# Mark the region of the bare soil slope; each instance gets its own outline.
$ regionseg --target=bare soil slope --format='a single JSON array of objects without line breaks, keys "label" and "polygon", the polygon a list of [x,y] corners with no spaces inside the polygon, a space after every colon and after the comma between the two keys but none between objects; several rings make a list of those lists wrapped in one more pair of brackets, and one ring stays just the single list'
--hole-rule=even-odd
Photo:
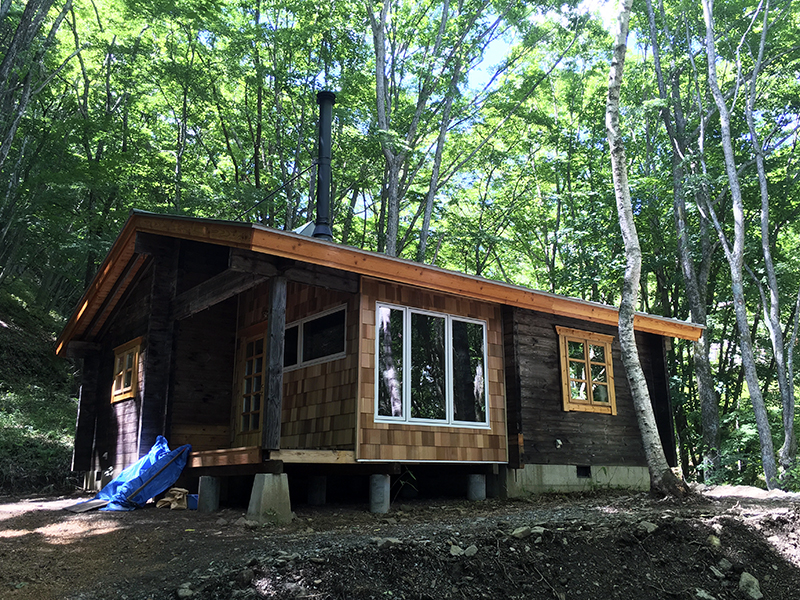
[{"label": "bare soil slope", "polygon": [[[388,515],[371,515],[364,506],[297,507],[294,522],[281,528],[244,523],[242,511],[225,510],[212,514],[151,508],[127,513],[90,512],[78,515],[62,510],[80,498],[0,500],[0,598],[13,600],[84,599],[134,600],[258,598],[427,599],[499,598],[552,599],[592,598],[615,599],[734,599],[763,597],[774,600],[800,598],[800,503],[792,496],[771,497],[754,490],[713,490],[686,503],[656,500],[645,494],[602,494],[586,496],[542,496],[526,502],[490,501],[479,503],[431,501],[394,506]],[[746,572],[756,580],[759,589],[739,589]]]}]

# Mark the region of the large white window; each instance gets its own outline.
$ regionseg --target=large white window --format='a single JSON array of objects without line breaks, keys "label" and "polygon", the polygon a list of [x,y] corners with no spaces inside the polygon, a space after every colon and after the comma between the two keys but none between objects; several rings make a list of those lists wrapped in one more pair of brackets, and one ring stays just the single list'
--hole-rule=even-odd
[{"label": "large white window", "polygon": [[376,397],[375,420],[385,422],[405,422],[476,427],[488,427],[488,396],[485,322],[444,314],[378,303],[376,307]]}]

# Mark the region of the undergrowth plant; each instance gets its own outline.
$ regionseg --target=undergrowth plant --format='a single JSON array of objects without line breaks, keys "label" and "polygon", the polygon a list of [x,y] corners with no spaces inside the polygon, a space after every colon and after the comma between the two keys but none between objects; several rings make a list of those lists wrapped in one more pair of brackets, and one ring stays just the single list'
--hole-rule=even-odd
[{"label": "undergrowth plant", "polygon": [[24,299],[6,290],[0,293],[0,495],[65,491],[74,489],[75,480],[70,471],[77,405],[75,382],[69,362],[55,357],[53,331],[59,326],[53,319],[30,310]]}]

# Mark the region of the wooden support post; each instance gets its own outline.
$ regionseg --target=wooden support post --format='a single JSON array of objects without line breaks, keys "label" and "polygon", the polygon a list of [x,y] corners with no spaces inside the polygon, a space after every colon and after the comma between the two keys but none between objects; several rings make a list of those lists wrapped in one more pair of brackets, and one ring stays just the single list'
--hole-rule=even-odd
[{"label": "wooden support post", "polygon": [[177,278],[179,247],[180,241],[173,239],[139,233],[137,237],[137,248],[152,255],[154,264],[150,300],[150,306],[146,342],[144,349],[144,371],[142,381],[141,403],[139,419],[138,450],[139,457],[146,454],[158,436],[166,434],[166,417],[172,358],[174,331],[174,322],[170,316],[171,305],[175,296]]},{"label": "wooden support post", "polygon": [[287,279],[282,276],[276,276],[270,280],[269,306],[267,331],[266,354],[267,366],[265,388],[265,404],[262,413],[262,449],[267,450],[279,450],[280,446],[284,349],[284,337],[287,294]]},{"label": "wooden support post", "polygon": [[326,502],[327,477],[324,475],[312,475],[308,481],[308,504],[314,506],[320,506],[325,504]]},{"label": "wooden support post", "polygon": [[100,354],[95,351],[86,355],[83,362],[82,377],[80,389],[79,404],[71,471],[89,471],[93,468],[92,459],[98,402],[98,389],[100,366]]}]

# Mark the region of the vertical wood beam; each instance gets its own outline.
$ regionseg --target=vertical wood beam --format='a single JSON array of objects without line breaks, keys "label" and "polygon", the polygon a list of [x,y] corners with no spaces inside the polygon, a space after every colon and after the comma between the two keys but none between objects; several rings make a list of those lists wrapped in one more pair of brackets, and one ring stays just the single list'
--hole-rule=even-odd
[{"label": "vertical wood beam", "polygon": [[280,275],[270,279],[270,284],[267,333],[266,340],[266,354],[267,366],[265,388],[265,404],[262,413],[262,448],[266,450],[280,450],[280,444],[283,382],[284,339],[287,293],[287,280],[284,276]]},{"label": "vertical wood beam", "polygon": [[170,314],[171,305],[176,293],[180,240],[138,233],[137,244],[147,241],[147,252],[153,256],[153,273],[151,289],[149,317],[146,340],[139,420],[138,451],[139,456],[146,454],[155,441],[157,436],[166,434],[166,421],[174,336],[174,322]]},{"label": "vertical wood beam", "polygon": [[82,376],[80,391],[78,412],[71,471],[88,471],[92,469],[92,456],[94,448],[94,438],[98,404],[98,390],[100,366],[100,352],[91,352],[86,355],[83,361]]},{"label": "vertical wood beam", "polygon": [[669,371],[664,337],[651,334],[643,334],[645,350],[650,353],[651,404],[652,404],[657,427],[667,462],[669,466],[674,467],[678,465],[674,423],[669,385]]}]

